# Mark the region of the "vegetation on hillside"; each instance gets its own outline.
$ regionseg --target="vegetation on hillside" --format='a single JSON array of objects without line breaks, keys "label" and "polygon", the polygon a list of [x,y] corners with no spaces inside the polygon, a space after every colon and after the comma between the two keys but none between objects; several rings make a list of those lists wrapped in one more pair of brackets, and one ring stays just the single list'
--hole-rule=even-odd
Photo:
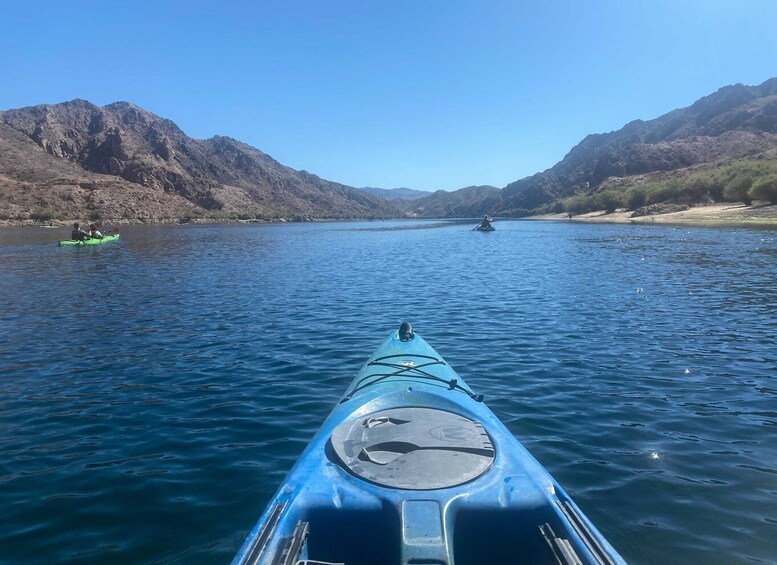
[{"label": "vegetation on hillside", "polygon": [[613,132],[589,135],[569,151],[563,159],[547,170],[511,183],[504,187],[502,197],[503,209],[513,215],[520,215],[562,198],[567,198],[596,189],[602,190],[614,177],[623,179],[636,178],[643,175],[653,176],[686,169],[748,159],[773,159],[777,148],[777,76],[757,86],[736,85],[724,87],[687,107],[674,110],[649,121],[636,120]]},{"label": "vegetation on hillside", "polygon": [[60,217],[59,213],[51,208],[41,208],[34,210],[30,213],[30,218],[36,221],[44,222],[47,221],[56,220]]},{"label": "vegetation on hillside", "polygon": [[603,189],[594,193],[576,195],[555,200],[534,210],[534,214],[559,213],[565,212],[574,215],[600,210],[610,213],[619,208],[634,210],[643,206],[661,203],[693,204],[716,202],[743,202],[749,206],[755,201],[765,201],[777,205],[777,160],[743,160],[702,169],[678,171],[663,178],[630,177],[604,183]]}]

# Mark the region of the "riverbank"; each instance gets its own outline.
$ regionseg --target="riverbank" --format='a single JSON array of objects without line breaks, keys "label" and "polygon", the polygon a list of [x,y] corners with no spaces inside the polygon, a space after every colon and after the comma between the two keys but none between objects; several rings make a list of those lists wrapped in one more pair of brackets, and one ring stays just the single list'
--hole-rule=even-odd
[{"label": "riverbank", "polygon": [[[318,218],[299,217],[289,218],[264,219],[207,218],[181,219],[168,218],[164,219],[150,219],[146,220],[136,219],[100,219],[102,226],[139,225],[187,225],[210,224],[252,224],[330,222],[351,221],[374,221],[385,220],[385,218],[376,219],[356,218],[328,218],[324,219]],[[74,222],[78,222],[85,226],[91,222],[81,219],[57,220],[48,220],[44,221],[29,219],[18,220],[11,219],[9,220],[0,220],[0,228],[27,227],[71,228]]]},{"label": "riverbank", "polygon": [[[601,210],[569,217],[567,213],[538,215],[521,218],[521,220],[542,221],[566,221],[591,223],[642,224],[686,224],[748,226],[777,226],[777,205],[756,205],[746,206],[740,202],[699,206],[676,212],[632,217],[632,210],[620,209],[608,214]],[[169,218],[161,219],[102,219],[102,224],[107,226],[126,225],[152,225],[221,224],[335,222],[346,221],[384,221],[392,218],[311,218],[298,216],[267,219],[204,218],[182,219]],[[0,221],[0,227],[45,227],[70,228],[75,220],[83,224],[88,223],[81,219],[57,220],[7,219]],[[442,219],[444,218],[393,218],[397,220],[415,219],[419,220]],[[472,218],[471,222],[476,222],[479,218]]]},{"label": "riverbank", "polygon": [[608,214],[602,210],[568,217],[567,213],[532,216],[523,219],[530,220],[570,221],[575,222],[598,223],[637,224],[686,224],[748,226],[764,225],[777,227],[777,205],[747,206],[743,204],[735,204],[727,203],[693,207],[686,210],[671,213],[631,217],[633,211],[620,209]]}]

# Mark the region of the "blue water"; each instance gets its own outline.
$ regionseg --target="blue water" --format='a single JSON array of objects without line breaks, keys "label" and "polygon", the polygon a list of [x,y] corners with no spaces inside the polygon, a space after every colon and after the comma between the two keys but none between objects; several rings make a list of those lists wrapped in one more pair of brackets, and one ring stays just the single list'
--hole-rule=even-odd
[{"label": "blue water", "polygon": [[52,244],[68,230],[0,229],[0,562],[109,562],[224,563],[233,556],[275,489],[368,355],[406,318],[446,358],[566,489],[626,559],[634,563],[776,563],[777,552],[777,231],[501,221],[494,233],[471,232],[467,225],[429,222],[378,222],[292,225],[125,227],[119,244],[63,249]]}]

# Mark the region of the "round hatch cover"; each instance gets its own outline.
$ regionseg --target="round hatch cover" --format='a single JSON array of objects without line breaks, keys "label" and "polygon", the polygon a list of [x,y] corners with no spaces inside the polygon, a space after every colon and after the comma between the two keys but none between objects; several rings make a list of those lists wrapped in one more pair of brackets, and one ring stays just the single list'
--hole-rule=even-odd
[{"label": "round hatch cover", "polygon": [[345,421],[333,431],[330,441],[341,465],[360,478],[387,487],[415,490],[427,490],[453,487],[470,481],[480,476],[490,468],[495,456],[495,450],[490,438],[482,425],[461,415],[437,409],[416,407],[383,410],[362,418]]}]

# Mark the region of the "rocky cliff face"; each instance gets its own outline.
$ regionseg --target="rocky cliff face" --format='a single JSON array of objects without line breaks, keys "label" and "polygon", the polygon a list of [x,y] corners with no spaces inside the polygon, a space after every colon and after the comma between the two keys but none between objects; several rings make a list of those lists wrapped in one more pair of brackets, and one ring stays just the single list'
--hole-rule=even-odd
[{"label": "rocky cliff face", "polygon": [[[0,112],[0,141],[6,149],[0,156],[0,191],[18,204],[3,213],[20,214],[31,204],[56,208],[63,206],[63,195],[69,195],[71,206],[65,206],[69,215],[108,214],[145,219],[175,218],[185,209],[219,210],[256,213],[263,215],[298,215],[335,218],[358,217],[383,217],[396,215],[395,209],[382,198],[284,166],[259,150],[230,138],[217,136],[206,140],[196,140],[189,137],[172,122],[123,101],[99,107],[81,99],[61,104],[37,106]],[[102,205],[80,211],[80,192],[85,184],[97,183],[104,192]],[[121,202],[127,193],[139,191],[146,196],[138,205],[122,207]],[[52,191],[53,181],[61,180],[58,191]],[[27,167],[16,166],[20,162],[27,162]]]},{"label": "rocky cliff face", "polygon": [[656,119],[648,121],[637,120],[612,133],[589,135],[569,152],[565,158],[550,169],[507,185],[502,192],[503,205],[508,210],[532,209],[557,197],[595,190],[608,177],[622,177],[660,171],[670,171],[704,163],[755,157],[777,147],[777,77],[757,86],[734,85],[725,87],[685,108],[672,111]]}]

